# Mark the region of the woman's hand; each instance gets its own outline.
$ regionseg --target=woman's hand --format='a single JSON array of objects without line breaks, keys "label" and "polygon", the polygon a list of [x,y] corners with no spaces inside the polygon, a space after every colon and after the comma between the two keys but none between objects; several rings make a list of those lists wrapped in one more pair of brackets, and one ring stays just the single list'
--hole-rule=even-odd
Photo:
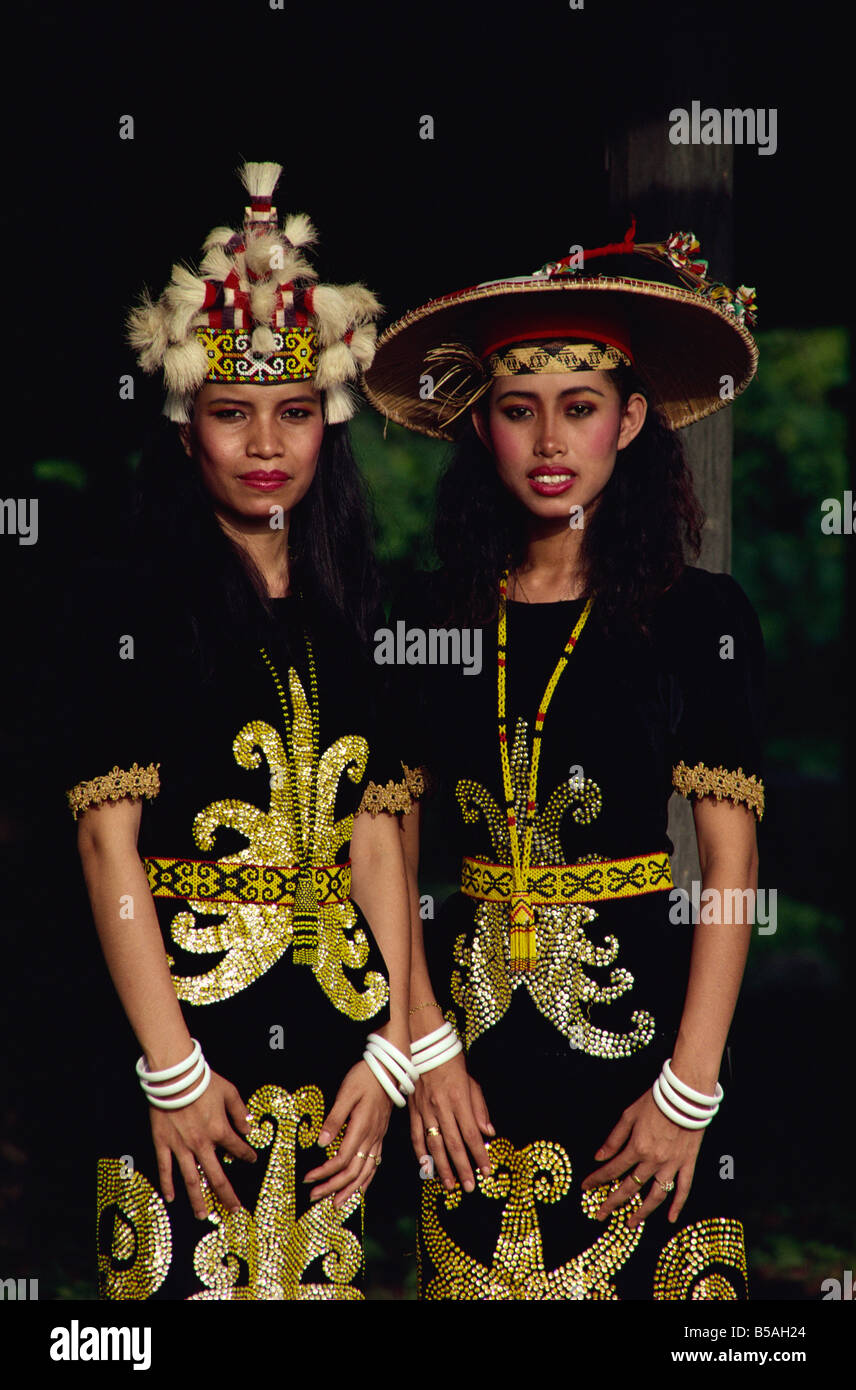
[{"label": "woman's hand", "polygon": [[334,1207],[340,1207],[358,1190],[364,1191],[376,1174],[382,1150],[382,1143],[389,1121],[392,1103],[366,1063],[361,1060],[350,1069],[340,1087],[333,1106],[325,1118],[317,1143],[323,1147],[329,1144],[347,1122],[347,1128],[337,1154],[320,1166],[308,1172],[303,1181],[315,1183],[310,1193],[310,1200],[314,1201],[334,1193]]},{"label": "woman's hand", "polygon": [[[668,1216],[671,1222],[676,1221],[687,1199],[704,1130],[688,1130],[674,1123],[659,1110],[650,1089],[626,1110],[594,1157],[608,1160],[584,1179],[581,1185],[584,1190],[597,1187],[625,1173],[629,1174],[616,1190],[606,1198],[598,1211],[598,1219],[603,1220],[638,1193],[649,1179],[654,1179],[641,1207],[628,1217],[627,1227],[634,1228],[665,1200],[668,1194],[661,1185],[676,1184]],[[640,1182],[635,1181],[627,1170],[631,1168]]]},{"label": "woman's hand", "polygon": [[257,1162],[257,1153],[239,1136],[248,1134],[251,1125],[245,1105],[236,1087],[212,1071],[210,1083],[200,1098],[184,1108],[169,1111],[150,1106],[150,1119],[162,1193],[168,1203],[174,1199],[173,1154],[177,1160],[195,1217],[206,1220],[210,1213],[196,1165],[201,1167],[210,1186],[228,1211],[238,1211],[241,1205],[216,1156],[215,1145],[248,1162]]},{"label": "woman's hand", "polygon": [[[459,1052],[455,1057],[423,1075],[409,1101],[412,1145],[420,1164],[426,1155],[430,1155],[440,1179],[448,1191],[456,1186],[450,1162],[451,1158],[465,1192],[475,1189],[475,1179],[466,1149],[479,1169],[486,1177],[491,1171],[490,1159],[482,1135],[495,1136],[481,1088],[467,1072],[463,1054]],[[435,1128],[439,1133],[428,1133]]]}]

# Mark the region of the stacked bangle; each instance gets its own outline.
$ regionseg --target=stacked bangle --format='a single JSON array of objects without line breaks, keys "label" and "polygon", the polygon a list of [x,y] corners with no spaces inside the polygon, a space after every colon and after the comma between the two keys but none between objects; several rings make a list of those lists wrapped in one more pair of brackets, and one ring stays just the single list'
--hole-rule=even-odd
[{"label": "stacked bangle", "polygon": [[[143,1090],[152,1106],[166,1110],[172,1110],[186,1107],[200,1097],[208,1087],[211,1077],[210,1068],[205,1060],[198,1040],[192,1039],[193,1049],[189,1057],[182,1062],[158,1071],[149,1071],[144,1055],[138,1059],[135,1070]],[[178,1092],[184,1091],[189,1086],[195,1086],[188,1095],[178,1096]]]},{"label": "stacked bangle", "polygon": [[411,1048],[414,1066],[420,1076],[446,1062],[462,1051],[462,1044],[450,1022],[446,1021],[442,1026],[412,1043]]},{"label": "stacked bangle", "polygon": [[405,1106],[407,1097],[414,1092],[419,1073],[410,1059],[388,1040],[376,1033],[369,1033],[363,1058],[394,1104],[399,1107]]},{"label": "stacked bangle", "polygon": [[724,1095],[722,1086],[717,1082],[714,1095],[710,1096],[693,1089],[677,1078],[671,1068],[671,1057],[664,1062],[660,1075],[654,1083],[652,1090],[653,1097],[661,1112],[679,1126],[689,1129],[700,1129],[706,1127],[717,1112]]}]

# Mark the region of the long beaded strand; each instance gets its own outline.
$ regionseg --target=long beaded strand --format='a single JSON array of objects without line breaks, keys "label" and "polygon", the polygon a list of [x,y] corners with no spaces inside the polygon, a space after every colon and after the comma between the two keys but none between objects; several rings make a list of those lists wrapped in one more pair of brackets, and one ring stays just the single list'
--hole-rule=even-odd
[{"label": "long beaded strand", "polygon": [[319,709],[317,679],[314,656],[308,634],[304,633],[309,673],[312,737],[310,798],[306,825],[302,823],[297,786],[298,773],[295,755],[292,725],[285,690],[275,667],[265,648],[261,646],[260,653],[273,678],[282,710],[285,731],[286,755],[291,772],[287,780],[289,813],[296,832],[299,850],[298,864],[299,868],[293,914],[293,959],[295,963],[313,966],[317,963],[317,928],[318,902],[311,861],[316,809],[319,751]]},{"label": "long beaded strand", "polygon": [[528,892],[528,881],[534,830],[537,784],[543,726],[553,693],[574,649],[592,608],[593,598],[588,599],[551,676],[539,705],[535,722],[522,855],[514,805],[514,796],[508,748],[506,711],[507,601],[508,573],[507,569],[500,580],[497,671],[498,717],[500,751],[508,830],[511,847],[514,887],[509,908],[510,926],[510,970],[525,971],[533,969],[537,960],[534,906]]}]

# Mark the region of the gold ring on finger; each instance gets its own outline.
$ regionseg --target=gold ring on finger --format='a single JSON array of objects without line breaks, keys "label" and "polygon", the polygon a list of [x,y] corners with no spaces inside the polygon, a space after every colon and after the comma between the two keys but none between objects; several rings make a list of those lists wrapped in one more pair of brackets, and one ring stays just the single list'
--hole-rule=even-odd
[{"label": "gold ring on finger", "polygon": [[355,1156],[364,1160],[371,1156],[361,1151],[357,1151]]},{"label": "gold ring on finger", "polygon": [[382,1160],[381,1156],[369,1153],[366,1157],[373,1159],[375,1163],[376,1167],[380,1167]]},{"label": "gold ring on finger", "polygon": [[436,1126],[431,1126],[426,1131],[426,1137],[441,1137],[441,1132],[440,1128]]},{"label": "gold ring on finger", "polygon": [[635,1173],[631,1173],[630,1176],[633,1180],[640,1187],[644,1185],[644,1180],[638,1177]]},{"label": "gold ring on finger", "polygon": [[674,1190],[675,1186],[674,1180],[670,1180],[666,1183],[662,1183],[659,1179],[656,1179],[657,1183],[666,1194]]}]

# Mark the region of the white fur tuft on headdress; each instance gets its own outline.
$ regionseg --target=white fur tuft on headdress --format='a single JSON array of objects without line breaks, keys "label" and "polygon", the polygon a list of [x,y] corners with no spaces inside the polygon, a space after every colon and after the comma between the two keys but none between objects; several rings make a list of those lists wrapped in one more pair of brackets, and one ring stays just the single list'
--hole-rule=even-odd
[{"label": "white fur tuft on headdress", "polygon": [[251,197],[256,196],[269,197],[273,194],[281,174],[283,166],[277,163],[269,162],[247,162],[238,171],[238,175],[245,189]]}]

